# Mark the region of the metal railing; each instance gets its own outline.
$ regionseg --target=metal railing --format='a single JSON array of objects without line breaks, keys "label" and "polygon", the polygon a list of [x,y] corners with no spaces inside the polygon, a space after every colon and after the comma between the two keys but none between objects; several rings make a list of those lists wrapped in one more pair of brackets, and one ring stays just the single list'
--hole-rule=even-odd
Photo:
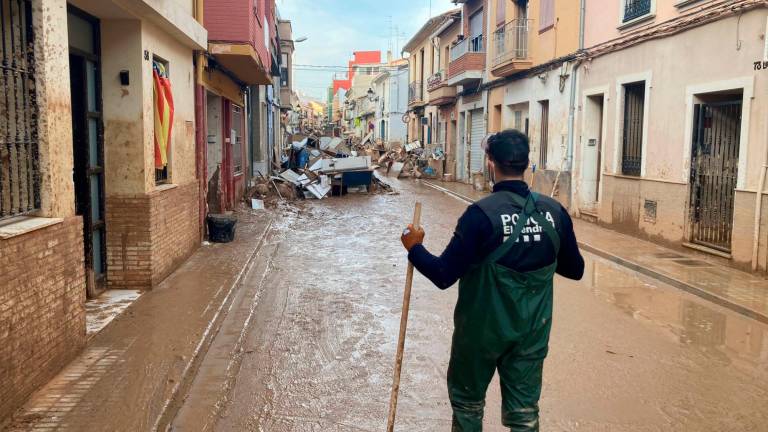
[{"label": "metal railing", "polygon": [[455,61],[464,55],[468,53],[475,52],[480,53],[484,52],[484,43],[483,36],[482,34],[471,38],[463,39],[451,48],[450,54],[450,58],[451,62]]},{"label": "metal railing", "polygon": [[443,83],[445,76],[445,71],[441,70],[429,77],[427,81],[427,86],[428,90],[432,90],[433,88],[437,87]]},{"label": "metal railing", "polygon": [[409,95],[408,102],[410,103],[415,101],[419,101],[423,100],[423,86],[421,81],[416,81],[409,84]]},{"label": "metal railing", "polygon": [[651,9],[651,0],[625,0],[623,22],[627,22],[637,18],[641,17],[650,13]]},{"label": "metal railing", "polygon": [[510,60],[522,60],[528,58],[529,34],[532,20],[514,20],[509,22],[497,30],[494,34],[494,57],[493,64],[495,66]]},{"label": "metal railing", "polygon": [[32,13],[32,6],[30,0],[0,0],[0,47],[1,51],[0,110],[0,219],[31,213],[40,208],[40,184],[38,142],[37,132],[39,111],[36,98],[35,77],[34,39]]}]

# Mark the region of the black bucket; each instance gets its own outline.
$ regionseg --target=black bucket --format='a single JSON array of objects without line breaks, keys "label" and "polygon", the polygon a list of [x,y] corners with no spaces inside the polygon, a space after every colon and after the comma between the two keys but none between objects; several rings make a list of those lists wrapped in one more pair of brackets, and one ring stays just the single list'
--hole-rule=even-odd
[{"label": "black bucket", "polygon": [[211,242],[222,243],[227,243],[234,240],[235,232],[235,227],[237,220],[234,216],[219,214],[209,214],[207,218],[208,235]]}]

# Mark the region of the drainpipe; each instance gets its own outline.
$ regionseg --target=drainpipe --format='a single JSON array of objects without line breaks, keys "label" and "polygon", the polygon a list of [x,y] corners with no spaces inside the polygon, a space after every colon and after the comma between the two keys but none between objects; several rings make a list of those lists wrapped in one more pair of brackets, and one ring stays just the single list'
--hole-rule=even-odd
[{"label": "drainpipe", "polygon": [[[206,228],[205,220],[207,212],[207,142],[206,138],[207,132],[205,114],[205,90],[202,84],[205,61],[205,56],[203,51],[197,51],[195,54],[195,74],[194,93],[195,115],[195,141],[196,171],[198,182],[199,216],[199,233],[201,242],[205,238]],[[194,17],[199,24],[203,26],[204,0],[195,0],[194,7]]]},{"label": "drainpipe", "polygon": [[[581,60],[577,60],[573,68],[572,79],[571,83],[568,128],[568,138],[567,159],[568,171],[571,175],[570,195],[569,199],[571,208],[578,206],[574,206],[575,177],[573,171],[573,159],[575,135],[575,116],[577,97],[579,68],[581,64]],[[585,22],[586,0],[580,0],[580,13],[579,36],[579,52],[583,51],[585,42]]]},{"label": "drainpipe", "polygon": [[766,152],[761,169],[761,173],[758,188],[756,192],[755,208],[754,227],[753,245],[752,254],[752,270],[753,272],[757,271],[758,263],[759,242],[760,232],[760,225],[762,209],[762,197],[765,184],[766,175],[766,171],[768,168],[768,152]]},{"label": "drainpipe", "polygon": [[[766,177],[766,170],[768,170],[768,147],[764,153],[763,163],[761,169],[761,173],[758,188],[756,192],[755,207],[754,229],[752,255],[752,270],[753,272],[757,271],[758,265],[759,244],[760,232],[760,224],[762,216],[762,197],[765,185]],[[766,46],[764,52],[764,61],[768,61],[768,41],[766,41]],[[768,18],[766,21],[766,32],[768,32]]]}]

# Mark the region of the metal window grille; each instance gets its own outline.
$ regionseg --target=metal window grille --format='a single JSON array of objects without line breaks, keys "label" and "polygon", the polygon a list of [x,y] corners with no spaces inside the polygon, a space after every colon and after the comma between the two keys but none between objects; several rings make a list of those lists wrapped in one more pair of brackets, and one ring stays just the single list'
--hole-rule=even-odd
[{"label": "metal window grille", "polygon": [[733,232],[733,220],[737,182],[742,114],[742,100],[737,101],[701,104],[694,107],[694,120],[691,179],[691,226],[692,242],[725,252],[731,252]]},{"label": "metal window grille", "polygon": [[423,87],[421,81],[414,81],[409,86],[409,103],[423,100]]},{"label": "metal window grille", "polygon": [[627,22],[637,18],[641,17],[650,13],[651,9],[651,0],[625,0],[624,11],[624,15],[623,22]]},{"label": "metal window grille", "polygon": [[645,82],[629,84],[624,86],[625,92],[624,109],[622,161],[622,174],[632,176],[640,176],[641,172],[643,130],[645,95]]},{"label": "metal window grille", "polygon": [[2,69],[0,84],[0,164],[0,219],[31,213],[40,208],[40,182],[37,126],[38,126],[38,108],[36,99],[35,78],[34,40],[31,2],[27,0],[0,0],[0,25]]},{"label": "metal window grille", "polygon": [[540,101],[541,115],[541,123],[540,146],[540,152],[539,169],[546,169],[547,160],[548,144],[549,139],[548,135],[549,125],[549,101]]}]

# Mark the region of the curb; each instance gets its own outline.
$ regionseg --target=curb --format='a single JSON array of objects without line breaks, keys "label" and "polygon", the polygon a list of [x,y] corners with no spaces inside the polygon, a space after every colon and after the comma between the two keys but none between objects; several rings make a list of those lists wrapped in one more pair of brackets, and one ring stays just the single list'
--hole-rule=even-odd
[{"label": "curb", "polygon": [[[737,313],[765,324],[768,324],[768,315],[756,311],[701,288],[637,263],[591,245],[582,241],[577,241],[579,247],[586,251],[636,272],[652,278],[676,288],[694,295]],[[475,200],[427,181],[422,180],[422,183],[432,188],[452,196],[462,201],[473,204]]]},{"label": "curb", "polygon": [[253,265],[256,257],[264,244],[266,237],[272,226],[274,220],[270,219],[260,236],[258,241],[235,279],[230,286],[226,295],[203,333],[201,338],[176,384],[156,418],[152,431],[166,430],[171,423],[176,410],[171,408],[180,401],[178,397],[185,395],[194,378],[195,374],[212,343],[219,331],[234,298],[235,291],[239,288],[245,276]]}]

